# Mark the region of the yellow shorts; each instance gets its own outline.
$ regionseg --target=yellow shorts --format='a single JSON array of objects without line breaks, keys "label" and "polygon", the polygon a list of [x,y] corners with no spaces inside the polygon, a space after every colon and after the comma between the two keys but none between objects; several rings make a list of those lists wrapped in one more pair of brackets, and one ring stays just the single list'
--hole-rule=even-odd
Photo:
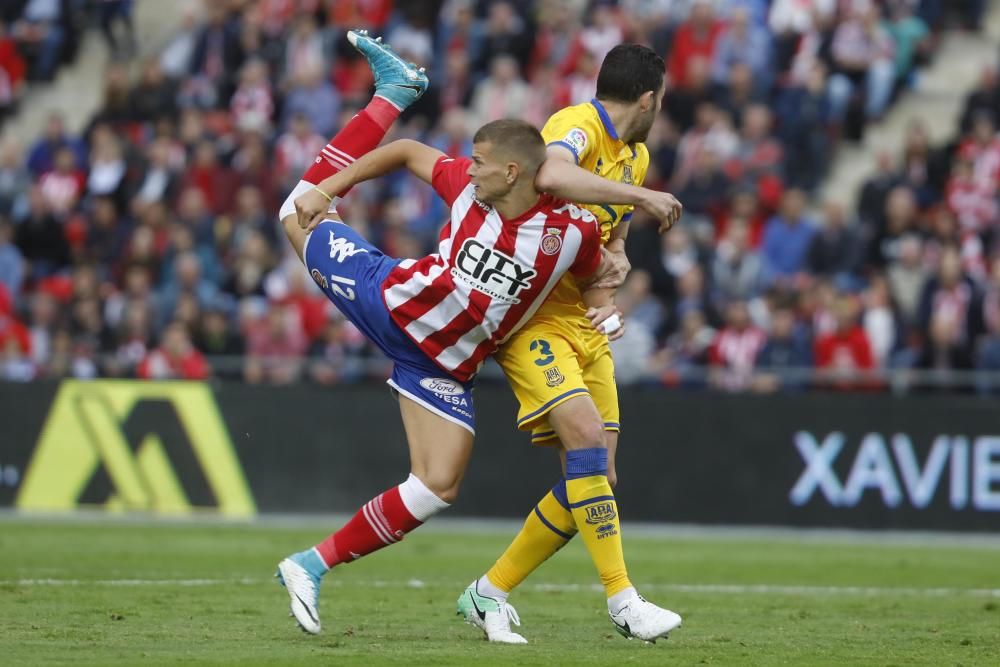
[{"label": "yellow shorts", "polygon": [[515,334],[495,353],[494,357],[505,373],[519,403],[517,425],[520,430],[532,431],[532,444],[551,444],[557,438],[547,419],[547,414],[552,408],[577,395],[590,394],[608,431],[620,431],[618,397],[614,374],[613,359],[605,336],[593,330],[587,320],[580,318],[539,318],[532,320]]}]

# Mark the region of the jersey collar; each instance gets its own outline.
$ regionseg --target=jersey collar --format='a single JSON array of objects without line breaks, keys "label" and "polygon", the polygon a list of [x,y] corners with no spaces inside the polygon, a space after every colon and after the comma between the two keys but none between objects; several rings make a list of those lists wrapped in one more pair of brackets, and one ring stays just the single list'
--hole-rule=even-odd
[{"label": "jersey collar", "polygon": [[[606,109],[597,98],[593,98],[590,103],[594,106],[602,123],[610,138],[615,141],[621,141],[621,140]],[[632,159],[636,157],[636,151],[634,145],[627,143],[627,147],[631,152]]]}]

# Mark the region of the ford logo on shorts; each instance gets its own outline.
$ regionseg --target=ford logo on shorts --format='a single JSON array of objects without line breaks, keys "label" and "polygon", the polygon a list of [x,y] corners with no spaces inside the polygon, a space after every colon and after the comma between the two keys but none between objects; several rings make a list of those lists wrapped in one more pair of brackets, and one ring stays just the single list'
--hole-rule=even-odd
[{"label": "ford logo on shorts", "polygon": [[420,385],[424,388],[436,394],[453,395],[465,394],[464,388],[455,381],[441,378],[426,378],[420,381]]}]

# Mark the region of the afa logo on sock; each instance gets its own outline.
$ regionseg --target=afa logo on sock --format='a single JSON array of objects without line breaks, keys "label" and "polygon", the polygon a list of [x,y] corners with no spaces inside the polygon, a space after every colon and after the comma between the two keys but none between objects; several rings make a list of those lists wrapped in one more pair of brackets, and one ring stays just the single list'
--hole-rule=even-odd
[{"label": "afa logo on sock", "polygon": [[250,517],[256,513],[255,502],[212,391],[205,383],[107,380],[85,381],[63,381],[50,409],[14,504],[18,509],[58,511],[93,505],[111,511],[137,511],[181,515],[205,508],[233,517]]},{"label": "afa logo on sock", "polygon": [[615,507],[614,502],[602,502],[593,504],[586,507],[586,524],[595,525],[607,523],[613,521],[616,517]]}]

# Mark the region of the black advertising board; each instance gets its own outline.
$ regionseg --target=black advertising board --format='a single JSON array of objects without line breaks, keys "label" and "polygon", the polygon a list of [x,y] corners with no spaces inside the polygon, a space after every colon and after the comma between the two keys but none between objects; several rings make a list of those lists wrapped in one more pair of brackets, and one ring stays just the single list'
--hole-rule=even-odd
[{"label": "black advertising board", "polygon": [[[260,512],[351,512],[375,494],[405,479],[408,461],[398,409],[384,385],[260,387],[232,383],[66,382],[59,384],[0,384],[0,505],[30,510],[66,511],[80,506],[176,515],[209,510],[229,516],[251,516]],[[622,390],[622,432],[618,463],[620,511],[627,520],[687,523],[949,530],[1000,530],[1000,406],[991,400],[965,396],[912,396],[816,394],[761,396]],[[478,434],[472,461],[452,515],[520,517],[559,477],[555,452],[529,446],[527,435],[514,430],[515,405],[507,387],[484,384],[476,390]]]}]

